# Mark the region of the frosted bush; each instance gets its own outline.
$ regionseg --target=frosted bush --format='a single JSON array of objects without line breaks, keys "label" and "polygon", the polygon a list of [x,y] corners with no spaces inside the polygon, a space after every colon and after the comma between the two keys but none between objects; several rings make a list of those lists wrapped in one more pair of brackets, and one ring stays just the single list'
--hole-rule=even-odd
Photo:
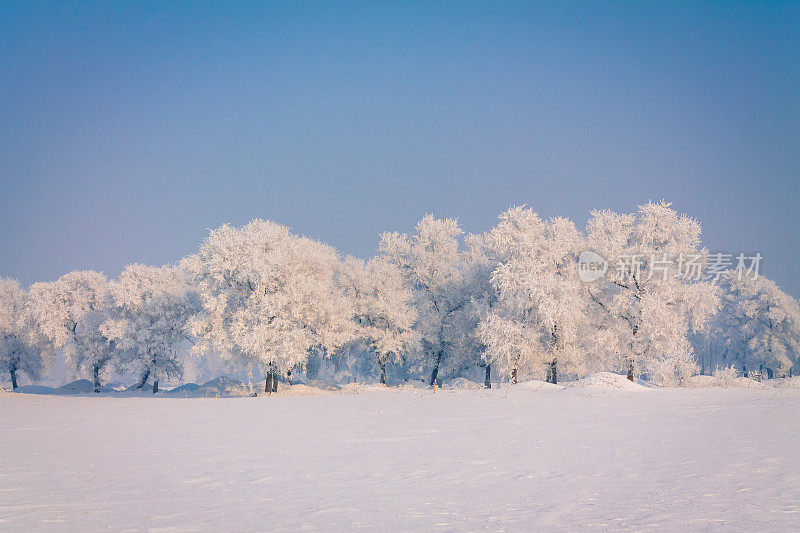
[{"label": "frosted bush", "polygon": [[728,367],[718,368],[713,371],[713,376],[715,380],[716,385],[722,387],[729,387],[733,386],[734,382],[737,377],[737,369],[732,365]]},{"label": "frosted bush", "polygon": [[793,376],[795,377],[785,378],[779,380],[779,387],[784,388],[800,388],[800,376]]},{"label": "frosted bush", "polygon": [[666,387],[684,386],[687,385],[689,378],[698,373],[699,368],[690,353],[683,351],[678,351],[657,359],[651,359],[647,364],[646,369],[649,377],[652,382],[658,385]]}]

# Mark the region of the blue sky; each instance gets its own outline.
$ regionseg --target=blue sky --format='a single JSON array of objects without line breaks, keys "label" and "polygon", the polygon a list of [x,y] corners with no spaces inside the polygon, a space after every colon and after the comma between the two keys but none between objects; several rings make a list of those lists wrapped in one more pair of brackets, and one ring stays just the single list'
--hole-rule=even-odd
[{"label": "blue sky", "polygon": [[53,279],[74,268],[93,268],[114,276],[127,262],[167,263],[195,250],[209,228],[259,217],[273,219],[354,255],[371,256],[383,230],[408,231],[425,213],[458,218],[468,232],[489,229],[499,212],[515,204],[528,204],[545,216],[564,215],[583,225],[592,208],[631,211],[644,201],[665,199],[702,222],[704,242],[711,250],[763,253],[763,271],[796,297],[800,295],[800,37],[800,4],[787,2],[555,2],[551,3],[467,2],[328,3],[2,2],[0,12],[0,274],[29,282]]}]

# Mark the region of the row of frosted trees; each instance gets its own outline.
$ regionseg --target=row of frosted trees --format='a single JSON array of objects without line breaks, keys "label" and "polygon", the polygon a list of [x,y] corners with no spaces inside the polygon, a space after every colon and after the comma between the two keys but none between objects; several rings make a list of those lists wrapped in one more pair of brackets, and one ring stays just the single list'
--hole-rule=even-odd
[{"label": "row of frosted trees", "polygon": [[[239,228],[226,225],[211,231],[198,252],[171,266],[128,265],[114,281],[95,271],[73,271],[52,282],[32,284],[26,291],[14,280],[0,278],[0,364],[16,389],[21,373],[37,381],[55,356],[64,356],[69,367],[91,376],[97,392],[108,370],[124,371],[136,376],[139,386],[181,377],[180,344],[191,341],[194,353],[215,352],[232,364],[265,378],[265,390],[277,391],[278,381],[310,376],[329,363],[340,372],[371,372],[384,384],[390,375],[433,383],[439,378],[484,373],[487,387],[493,378],[504,380],[574,378],[604,370],[645,377],[665,385],[679,385],[698,370],[717,367],[766,368],[781,375],[790,375],[800,352],[800,306],[771,281],[752,272],[729,271],[710,279],[687,271],[687,264],[704,267],[708,256],[700,241],[700,224],[663,203],[647,203],[629,215],[595,210],[583,232],[565,217],[542,220],[531,208],[515,207],[501,214],[497,225],[483,235],[465,235],[456,220],[425,216],[412,234],[386,233],[381,236],[377,255],[369,260],[340,256],[335,249],[269,221],[255,220]],[[587,251],[606,262],[601,276],[579,276],[580,259]]]}]

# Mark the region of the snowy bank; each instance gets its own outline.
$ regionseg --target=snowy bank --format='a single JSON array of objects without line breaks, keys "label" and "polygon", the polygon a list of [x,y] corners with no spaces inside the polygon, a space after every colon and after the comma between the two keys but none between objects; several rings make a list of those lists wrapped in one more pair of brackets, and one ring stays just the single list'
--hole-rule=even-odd
[{"label": "snowy bank", "polygon": [[609,372],[599,372],[573,382],[565,382],[564,386],[571,389],[614,390],[635,391],[643,391],[649,388],[640,383],[629,380],[626,376]]},{"label": "snowy bank", "polygon": [[788,388],[781,394],[759,389],[648,389],[631,401],[629,389],[611,388],[601,395],[544,394],[518,386],[487,391],[450,390],[436,392],[387,386],[382,394],[328,394],[161,401],[120,396],[109,402],[87,395],[37,396],[25,394],[0,394],[4,428],[0,435],[0,529],[93,531],[104,530],[434,530],[637,530],[654,528],[671,531],[722,530],[796,530],[800,497],[800,389]]}]

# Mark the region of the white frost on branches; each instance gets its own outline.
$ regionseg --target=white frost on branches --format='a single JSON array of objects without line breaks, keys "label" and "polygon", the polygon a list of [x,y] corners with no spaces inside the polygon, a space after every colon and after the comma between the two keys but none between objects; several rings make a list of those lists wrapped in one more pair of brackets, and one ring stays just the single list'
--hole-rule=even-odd
[{"label": "white frost on branches", "polygon": [[544,221],[531,209],[517,206],[500,215],[499,222],[486,236],[484,240],[488,256],[496,259],[497,266],[490,279],[497,294],[497,303],[485,315],[478,326],[479,336],[486,345],[485,359],[516,382],[520,371],[534,377],[546,373],[548,381],[556,383],[558,370],[575,375],[583,375],[587,369],[586,352],[581,341],[588,332],[587,313],[588,299],[577,273],[577,259],[583,248],[583,238],[572,222],[562,217]]},{"label": "white frost on branches", "polygon": [[243,363],[252,368],[269,368],[272,373],[288,374],[295,367],[304,367],[311,350],[329,352],[349,341],[353,334],[352,314],[348,302],[337,289],[335,278],[339,263],[337,253],[333,248],[308,238],[294,235],[286,227],[270,221],[255,220],[239,228],[226,225],[211,231],[197,254],[186,259],[184,265],[191,274],[202,303],[202,310],[190,323],[190,331],[199,338],[199,350],[216,349],[230,360]]},{"label": "white frost on branches", "polygon": [[427,215],[415,225],[415,234],[385,233],[381,236],[379,249],[383,256],[401,270],[409,287],[413,290],[418,313],[417,328],[424,342],[419,367],[431,369],[429,383],[433,384],[439,373],[440,368],[453,353],[449,349],[448,328],[457,312],[467,304],[468,298],[463,289],[462,266],[462,255],[459,248],[463,232],[456,219],[437,219],[431,215]]},{"label": "white frost on branches", "polygon": [[39,339],[38,345],[46,345],[51,352],[62,350],[68,365],[78,370],[91,370],[96,393],[100,391],[100,377],[117,354],[115,346],[101,331],[101,326],[108,316],[108,280],[103,274],[89,270],[71,272],[52,282],[33,284],[29,290],[30,305],[28,310],[32,321],[37,325],[32,331]]},{"label": "white frost on branches", "polygon": [[[386,383],[387,368],[407,379],[415,372],[431,385],[443,377],[471,377],[483,366],[485,386],[490,387],[492,368],[499,379],[579,377],[598,371],[623,371],[632,381],[638,374],[663,385],[680,385],[703,364],[703,369],[729,365],[785,375],[796,367],[800,350],[800,305],[768,279],[738,270],[722,273],[701,245],[701,224],[663,202],[649,202],[630,214],[594,210],[583,232],[567,218],[542,219],[530,207],[514,207],[501,214],[497,224],[483,235],[465,235],[457,220],[424,216],[410,233],[382,233],[377,256],[367,261],[351,257],[341,258],[335,249],[271,221],[255,220],[241,227],[224,225],[210,232],[197,253],[172,266],[130,265],[111,283],[103,274],[89,270],[71,272],[50,283],[34,283],[27,292],[13,280],[0,278],[0,372],[9,374],[15,387],[20,373],[37,380],[52,355],[62,354],[70,368],[91,373],[96,391],[101,391],[100,379],[111,368],[137,374],[141,385],[152,379],[154,392],[160,382],[183,374],[179,346],[192,343],[194,352],[213,352],[239,371],[266,372],[266,391],[277,391],[278,375],[290,381],[297,371],[316,378],[330,359],[336,379],[378,375]],[[702,277],[707,262],[713,276]]]},{"label": "white frost on branches", "polygon": [[373,358],[380,369],[380,383],[386,383],[386,365],[390,363],[400,363],[405,353],[416,351],[420,340],[414,328],[417,316],[413,300],[413,292],[405,285],[402,273],[398,267],[379,256],[368,261],[348,256],[343,263],[339,280],[343,293],[350,301],[356,328],[354,333],[356,338]]},{"label": "white frost on branches", "polygon": [[32,381],[40,378],[45,362],[40,348],[34,344],[35,337],[31,336],[29,326],[26,322],[26,306],[28,302],[28,296],[16,280],[5,278],[0,278],[0,372],[8,372],[12,382],[12,388],[18,388],[18,372],[24,372]]},{"label": "white frost on branches", "polygon": [[101,330],[108,338],[116,341],[118,348],[125,351],[121,363],[127,369],[141,375],[140,386],[149,378],[153,378],[153,391],[157,393],[159,380],[182,376],[182,366],[177,354],[178,346],[187,336],[185,327],[189,319],[200,310],[197,296],[190,289],[184,271],[179,268],[167,266],[157,267],[139,264],[131,264],[124,269],[117,280],[110,284],[111,306],[111,317],[102,325]]},{"label": "white frost on branches", "polygon": [[590,296],[595,303],[595,324],[599,325],[596,337],[603,348],[618,357],[631,379],[642,371],[647,371],[652,379],[665,384],[679,383],[697,370],[689,338],[690,331],[700,331],[716,310],[719,302],[716,286],[709,282],[691,279],[684,270],[690,258],[705,258],[706,252],[700,245],[700,222],[672,210],[669,203],[650,203],[640,206],[635,214],[620,214],[609,211],[594,211],[587,225],[588,247],[609,261],[609,269],[603,281],[586,285]]},{"label": "white frost on branches", "polygon": [[762,276],[755,278],[741,275],[735,271],[729,271],[720,280],[723,295],[721,308],[706,334],[701,336],[700,348],[708,350],[718,356],[716,363],[725,366],[735,362],[743,369],[752,370],[766,368],[785,376],[796,363],[800,354],[800,307],[797,300],[783,292],[774,282]]}]

